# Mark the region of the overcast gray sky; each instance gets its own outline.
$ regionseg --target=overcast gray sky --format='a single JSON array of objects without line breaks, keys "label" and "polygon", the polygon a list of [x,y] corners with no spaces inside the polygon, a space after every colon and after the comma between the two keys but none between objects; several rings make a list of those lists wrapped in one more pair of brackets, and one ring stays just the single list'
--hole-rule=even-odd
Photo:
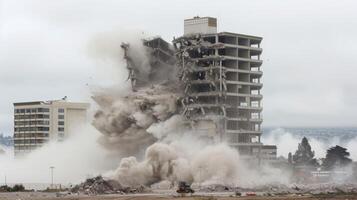
[{"label": "overcast gray sky", "polygon": [[13,102],[37,100],[57,99],[66,95],[72,101],[89,101],[90,92],[86,84],[122,82],[120,71],[100,70],[97,68],[110,69],[88,56],[88,44],[96,34],[116,30],[133,30],[161,36],[170,41],[173,37],[183,34],[183,19],[198,15],[218,17],[218,31],[227,31],[262,36],[264,83],[263,95],[264,119],[264,126],[356,126],[357,118],[357,81],[356,77],[357,49],[357,2],[340,0],[295,0],[251,0],[247,1],[233,0],[205,1],[197,0],[150,0],[129,0],[64,0],[56,1],[34,0],[0,0],[0,132],[12,135],[13,117]]}]

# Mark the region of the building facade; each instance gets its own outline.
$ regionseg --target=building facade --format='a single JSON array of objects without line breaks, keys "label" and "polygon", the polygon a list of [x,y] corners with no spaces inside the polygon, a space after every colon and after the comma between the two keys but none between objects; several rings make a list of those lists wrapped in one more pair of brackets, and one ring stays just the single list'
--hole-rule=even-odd
[{"label": "building facade", "polygon": [[[177,59],[181,72],[180,77],[185,86],[183,105],[183,115],[193,123],[197,131],[201,131],[222,141],[227,141],[230,145],[239,151],[241,155],[254,155],[256,150],[260,151],[262,146],[261,140],[262,108],[262,96],[261,91],[262,87],[261,78],[263,74],[261,69],[262,63],[261,57],[262,49],[260,46],[262,39],[261,37],[227,32],[215,32],[217,23],[209,22],[210,17],[198,18],[194,18],[185,20],[184,26],[186,34],[181,37],[174,39],[173,43],[177,52]],[[202,23],[202,21],[207,21],[207,23]]]},{"label": "building facade", "polygon": [[64,99],[62,100],[44,101],[22,102],[14,103],[14,148],[15,156],[25,154],[44,145],[46,142],[53,141],[63,141],[67,136],[75,131],[77,127],[83,124],[87,121],[87,109],[89,108],[89,104],[85,103],[78,103],[68,102]]}]

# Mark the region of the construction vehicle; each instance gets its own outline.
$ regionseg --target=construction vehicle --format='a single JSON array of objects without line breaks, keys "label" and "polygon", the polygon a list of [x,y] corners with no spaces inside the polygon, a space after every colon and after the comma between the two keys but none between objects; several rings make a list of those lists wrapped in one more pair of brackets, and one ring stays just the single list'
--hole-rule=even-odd
[{"label": "construction vehicle", "polygon": [[181,194],[194,193],[194,191],[189,184],[183,181],[180,181],[178,185],[178,188],[176,192]]}]

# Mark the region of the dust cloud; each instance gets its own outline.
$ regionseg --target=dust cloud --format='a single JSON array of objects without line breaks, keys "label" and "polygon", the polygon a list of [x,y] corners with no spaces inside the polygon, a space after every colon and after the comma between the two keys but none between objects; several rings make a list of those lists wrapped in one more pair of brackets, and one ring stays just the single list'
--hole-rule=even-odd
[{"label": "dust cloud", "polygon": [[103,173],[111,168],[114,163],[119,161],[108,157],[107,153],[97,142],[100,133],[91,126],[86,126],[84,127],[78,127],[78,134],[74,134],[62,142],[53,142],[49,143],[35,151],[25,157],[15,159],[12,150],[8,150],[6,154],[0,156],[0,171],[1,181],[3,183],[6,175],[7,184],[23,183],[32,184],[28,188],[37,188],[36,184],[40,183],[49,185],[51,181],[50,167],[54,166],[54,183],[58,184],[61,183],[67,185],[71,183],[76,183],[86,177],[90,177],[100,173]]},{"label": "dust cloud", "polygon": [[[116,73],[116,84],[110,85],[98,83],[98,86],[91,86],[92,98],[96,103],[96,112],[91,126],[82,127],[72,137],[61,143],[50,143],[23,159],[16,160],[11,156],[0,156],[0,171],[6,175],[8,182],[19,183],[50,183],[50,166],[55,166],[55,183],[76,183],[86,177],[103,174],[108,178],[115,179],[124,186],[151,185],[167,182],[172,185],[179,181],[184,181],[195,184],[210,185],[216,184],[236,186],[253,186],[276,183],[281,184],[290,184],[289,172],[266,165],[251,167],[241,158],[236,150],[223,143],[215,144],[201,138],[200,134],[190,129],[190,125],[179,113],[180,107],[181,85],[175,79],[167,80],[163,78],[158,82],[153,82],[148,79],[133,93],[129,84],[127,68],[120,46],[121,42],[128,42],[133,48],[131,54],[139,66],[138,70],[144,70],[144,74],[150,74],[151,55],[147,48],[142,45],[142,36],[115,37],[104,34],[96,37],[89,45],[89,56],[101,65],[99,70],[111,75]],[[300,141],[288,134],[283,135],[279,138],[267,138],[266,143],[278,144],[279,151],[285,152]],[[320,147],[318,143],[312,142],[313,148]],[[110,68],[105,66],[109,63]],[[323,152],[317,149],[318,153]]]},{"label": "dust cloud", "polygon": [[[98,110],[95,114],[93,124],[102,134],[99,139],[99,143],[118,157],[123,157],[119,163],[117,169],[105,174],[110,178],[114,179],[123,185],[128,186],[144,185],[148,186],[162,182],[168,182],[172,185],[180,181],[205,185],[217,184],[224,185],[245,185],[260,184],[270,182],[282,182],[286,183],[288,178],[281,178],[282,171],[268,167],[261,168],[254,172],[241,160],[237,151],[224,143],[215,144],[211,141],[201,139],[198,133],[191,129],[189,122],[185,121],[180,114],[180,99],[182,89],[178,80],[165,81],[163,78],[161,82],[146,80],[136,88],[135,92],[127,91],[119,93],[112,89],[103,88],[99,91],[94,92],[93,99],[98,105]],[[144,66],[149,64],[148,60],[153,60],[148,48],[136,46],[141,39],[136,37],[136,41],[126,40],[127,44],[135,44],[128,59],[132,63],[139,63],[139,67],[134,68],[139,71],[145,69],[141,74],[150,74],[153,66]],[[125,64],[117,67],[126,68]],[[123,59],[118,56],[114,59]],[[145,53],[135,51],[145,51]]]}]

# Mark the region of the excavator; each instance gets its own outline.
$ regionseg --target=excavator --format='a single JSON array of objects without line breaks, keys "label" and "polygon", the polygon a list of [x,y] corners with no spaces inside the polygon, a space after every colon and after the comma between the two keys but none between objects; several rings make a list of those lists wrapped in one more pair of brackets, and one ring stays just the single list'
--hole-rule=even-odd
[{"label": "excavator", "polygon": [[186,194],[190,193],[193,194],[194,192],[194,191],[189,184],[183,181],[180,181],[178,185],[178,188],[176,192],[180,194]]}]

